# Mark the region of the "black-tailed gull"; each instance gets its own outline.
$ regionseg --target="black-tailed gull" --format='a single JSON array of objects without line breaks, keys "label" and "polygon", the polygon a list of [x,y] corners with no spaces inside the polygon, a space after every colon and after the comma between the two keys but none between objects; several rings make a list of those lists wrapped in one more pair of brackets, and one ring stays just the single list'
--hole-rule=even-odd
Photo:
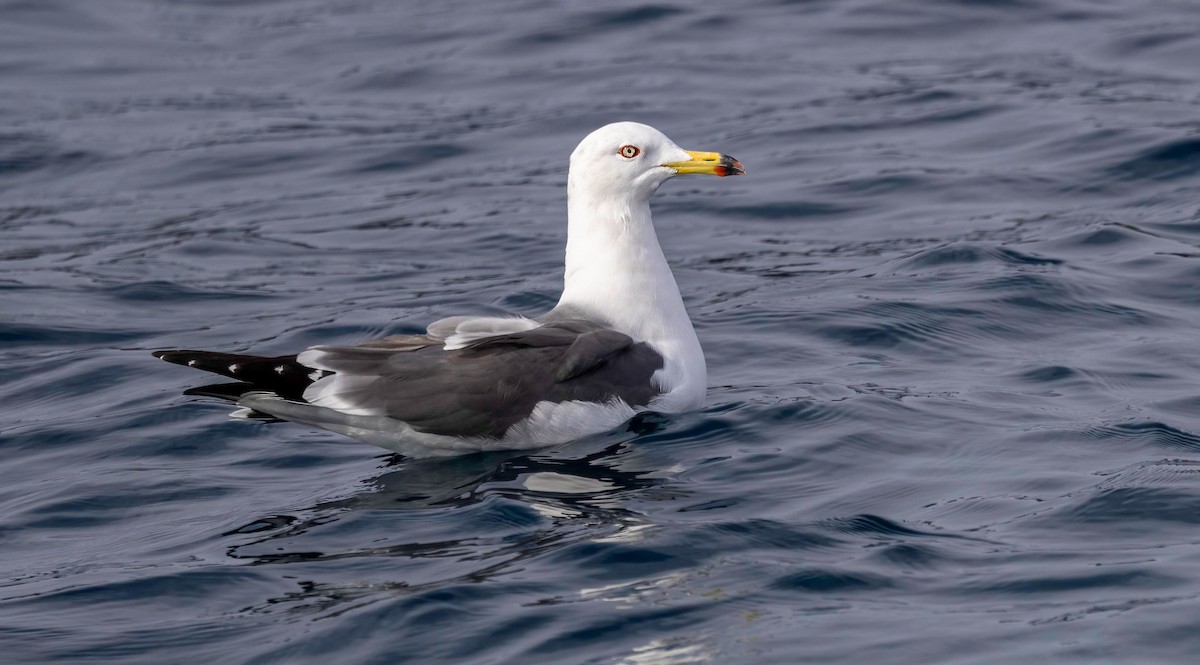
[{"label": "black-tailed gull", "polygon": [[557,444],[613,429],[640,411],[681,412],[701,407],[707,388],[705,358],[652,224],[649,200],[662,183],[678,174],[744,175],[743,164],[723,154],[683,150],[655,128],[630,121],[606,125],[587,136],[571,155],[568,179],[568,232],[563,293],[556,307],[538,318],[457,316],[433,322],[424,335],[396,335],[352,346],[318,345],[293,356],[270,357],[185,350],[154,352],[161,359],[238,379],[206,393],[235,399],[246,410],[331,430],[411,456],[449,455],[488,450],[530,448]]}]

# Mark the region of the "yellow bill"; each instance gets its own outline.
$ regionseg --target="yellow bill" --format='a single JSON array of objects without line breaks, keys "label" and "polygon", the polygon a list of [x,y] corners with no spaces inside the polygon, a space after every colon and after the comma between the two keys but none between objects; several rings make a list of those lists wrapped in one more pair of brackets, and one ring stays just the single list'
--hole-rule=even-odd
[{"label": "yellow bill", "polygon": [[729,156],[714,152],[687,151],[691,160],[663,164],[663,166],[674,169],[678,174],[703,174],[720,176],[735,175],[745,175],[746,171],[743,165],[737,160]]}]

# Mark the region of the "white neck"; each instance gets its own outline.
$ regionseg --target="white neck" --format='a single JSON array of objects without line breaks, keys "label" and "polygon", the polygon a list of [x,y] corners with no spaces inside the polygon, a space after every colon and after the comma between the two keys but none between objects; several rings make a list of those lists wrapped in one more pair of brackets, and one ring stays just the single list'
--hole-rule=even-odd
[{"label": "white neck", "polygon": [[564,286],[559,307],[577,307],[602,318],[614,329],[649,344],[664,357],[664,369],[655,377],[666,394],[651,407],[663,411],[693,410],[703,403],[707,380],[704,356],[669,266],[663,254],[652,224],[648,197],[591,196],[568,180],[568,233]]}]

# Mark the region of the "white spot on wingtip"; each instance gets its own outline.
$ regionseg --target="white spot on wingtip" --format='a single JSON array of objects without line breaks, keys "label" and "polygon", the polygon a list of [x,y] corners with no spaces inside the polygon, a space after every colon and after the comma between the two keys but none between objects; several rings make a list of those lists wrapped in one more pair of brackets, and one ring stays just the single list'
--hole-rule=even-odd
[{"label": "white spot on wingtip", "polygon": [[240,365],[236,363],[229,365],[228,370],[231,373],[236,373],[240,370]]},{"label": "white spot on wingtip", "polygon": [[197,364],[197,360],[193,359],[187,361],[187,365],[190,367],[195,367]]}]

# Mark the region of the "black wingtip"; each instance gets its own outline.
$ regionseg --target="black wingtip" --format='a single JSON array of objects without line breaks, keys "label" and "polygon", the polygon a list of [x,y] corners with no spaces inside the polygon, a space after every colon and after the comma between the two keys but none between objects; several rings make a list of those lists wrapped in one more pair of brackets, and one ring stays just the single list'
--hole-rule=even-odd
[{"label": "black wingtip", "polygon": [[243,382],[255,385],[257,389],[275,392],[286,398],[298,398],[313,381],[313,369],[297,364],[295,356],[258,356],[195,350],[182,349],[178,350],[161,350],[152,352],[153,356],[167,362],[225,376]]},{"label": "black wingtip", "polygon": [[184,365],[188,365],[190,361],[195,360],[199,352],[186,350],[161,350],[152,352],[152,355],[157,358],[175,364]]}]

